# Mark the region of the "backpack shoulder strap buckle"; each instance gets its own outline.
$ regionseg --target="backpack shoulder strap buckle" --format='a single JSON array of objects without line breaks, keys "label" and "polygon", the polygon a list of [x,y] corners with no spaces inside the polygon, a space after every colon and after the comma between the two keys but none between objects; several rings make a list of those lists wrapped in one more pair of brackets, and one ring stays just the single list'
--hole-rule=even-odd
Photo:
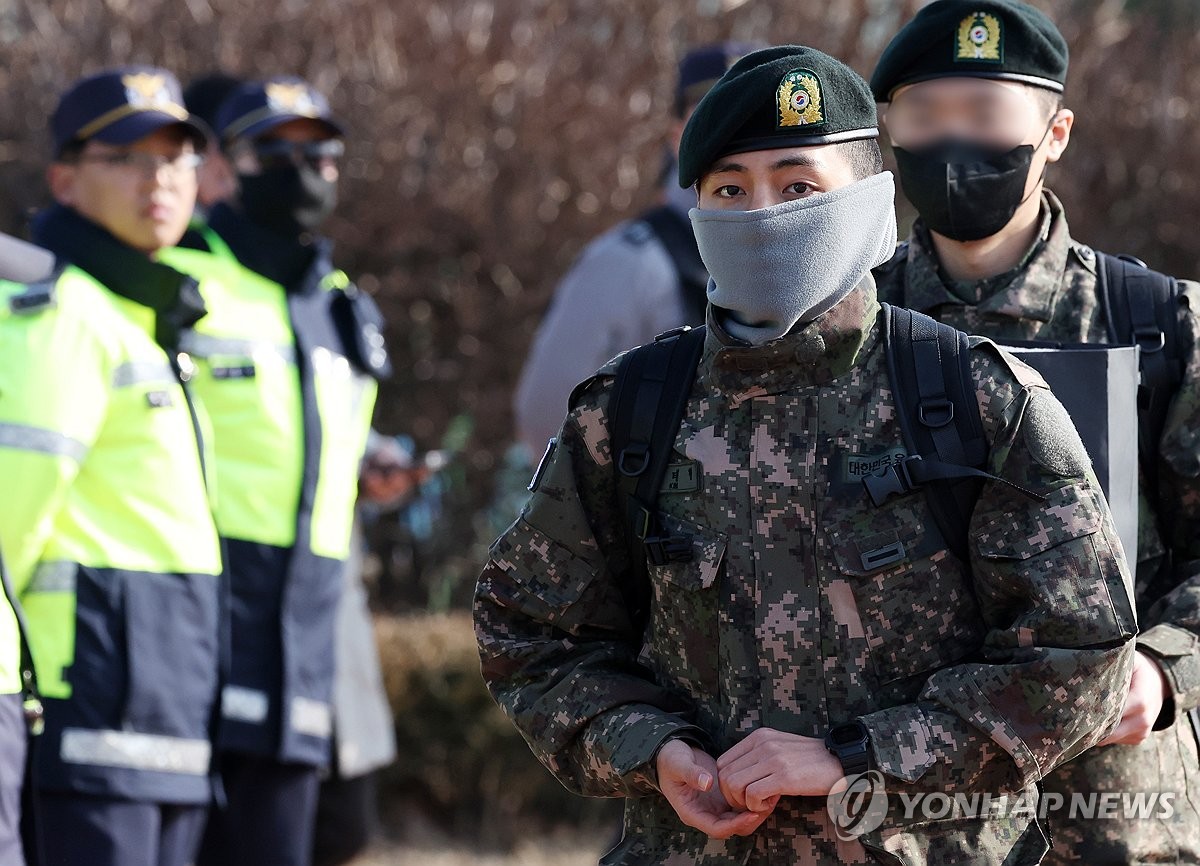
[{"label": "backpack shoulder strap buckle", "polygon": [[944,427],[955,419],[955,408],[953,402],[948,399],[928,399],[922,401],[918,407],[918,419],[923,426],[936,429]]},{"label": "backpack shoulder strap buckle", "polygon": [[650,454],[650,446],[644,442],[632,442],[620,451],[618,462],[618,469],[621,474],[627,477],[634,478],[639,476],[645,472],[649,464]]},{"label": "backpack shoulder strap buckle", "polygon": [[1163,351],[1166,345],[1166,335],[1162,329],[1155,327],[1136,327],[1132,334],[1134,342],[1142,354],[1153,354]]},{"label": "backpack shoulder strap buckle", "polygon": [[644,542],[650,534],[656,524],[654,513],[649,509],[642,505],[631,502],[629,514],[629,527],[633,538]]},{"label": "backpack shoulder strap buckle", "polygon": [[923,459],[918,454],[895,462],[881,473],[869,476],[862,481],[874,506],[879,508],[893,496],[906,495],[914,491],[918,485],[913,479],[909,469],[909,463]]},{"label": "backpack shoulder strap buckle", "polygon": [[644,547],[649,561],[656,566],[662,566],[671,563],[687,562],[693,560],[692,536],[684,534],[677,534],[666,536],[655,536],[644,539]]}]

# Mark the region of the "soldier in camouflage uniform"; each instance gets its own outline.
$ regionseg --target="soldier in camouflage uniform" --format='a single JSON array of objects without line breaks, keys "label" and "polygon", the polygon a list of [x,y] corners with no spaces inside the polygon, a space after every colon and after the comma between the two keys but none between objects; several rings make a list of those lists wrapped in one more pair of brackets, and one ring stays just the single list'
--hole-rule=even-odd
[{"label": "soldier in camouflage uniform", "polygon": [[[955,327],[996,339],[1088,343],[1109,343],[1107,313],[1098,296],[1097,254],[1071,237],[1061,202],[1041,183],[1046,163],[1057,161],[1068,144],[1073,115],[1060,104],[1067,68],[1067,45],[1051,21],[1034,8],[1007,0],[942,0],[925,8],[896,36],[883,55],[871,81],[877,101],[889,104],[885,120],[896,150],[902,186],[922,215],[890,263],[876,271],[880,299],[924,312]],[[1173,796],[1173,809],[1154,818],[1096,819],[1064,809],[1049,814],[1055,845],[1049,864],[1200,863],[1200,772],[1196,707],[1200,702],[1200,314],[1200,285],[1181,281],[1178,330],[1185,361],[1182,386],[1173,396],[1157,451],[1157,494],[1151,502],[1143,472],[1140,488],[1136,602],[1142,627],[1127,706],[1120,726],[1100,747],[1048,777],[1044,789],[1065,796],[1103,792],[1156,792]],[[963,173],[953,191],[946,178]]]},{"label": "soldier in camouflage uniform", "polygon": [[[624,837],[602,864],[1035,864],[1048,846],[1031,812],[931,820],[906,813],[897,795],[1011,793],[1035,803],[1039,778],[1099,740],[1119,718],[1136,628],[1119,541],[1078,435],[1038,374],[983,341],[973,341],[971,371],[995,480],[985,484],[973,514],[968,562],[946,548],[924,495],[905,496],[873,507],[854,468],[904,450],[876,318],[880,310],[869,269],[891,255],[895,236],[892,177],[881,170],[874,103],[865,82],[843,64],[812,49],[789,46],[758,51],[740,60],[702,101],[683,135],[680,186],[697,186],[700,207],[690,214],[712,279],[705,347],[674,444],[675,479],[657,498],[662,526],[691,535],[692,560],[648,566],[652,595],[647,627],[634,631],[623,591],[635,557],[647,554],[627,541],[607,421],[616,361],[580,387],[519,520],[495,543],[476,590],[475,619],[485,680],[539,758],[571,791],[626,798]],[[888,809],[860,834],[839,832],[826,802],[853,764],[884,780]],[[858,733],[863,763],[825,745],[833,731]]]}]

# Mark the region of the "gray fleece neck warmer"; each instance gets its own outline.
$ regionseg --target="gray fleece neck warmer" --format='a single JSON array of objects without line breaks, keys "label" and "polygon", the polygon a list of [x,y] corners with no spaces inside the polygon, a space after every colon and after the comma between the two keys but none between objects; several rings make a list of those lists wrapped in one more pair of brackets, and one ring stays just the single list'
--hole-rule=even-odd
[{"label": "gray fleece neck warmer", "polygon": [[897,241],[893,174],[885,172],[832,191],[752,211],[692,209],[689,213],[703,260],[711,275],[707,298],[725,313],[722,324],[731,335],[757,346],[785,335],[797,325],[811,322],[838,304],[877,266],[891,259]]}]

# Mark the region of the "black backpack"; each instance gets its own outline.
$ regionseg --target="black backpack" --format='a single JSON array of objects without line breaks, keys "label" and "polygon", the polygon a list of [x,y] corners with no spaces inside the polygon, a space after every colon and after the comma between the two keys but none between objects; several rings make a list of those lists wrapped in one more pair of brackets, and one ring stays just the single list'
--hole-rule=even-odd
[{"label": "black backpack", "polygon": [[[873,503],[878,506],[892,496],[924,489],[938,528],[949,549],[966,562],[969,521],[984,480],[1007,482],[983,471],[988,452],[970,372],[968,335],[917,312],[882,304],[881,318],[888,373],[894,391],[902,434],[910,456],[863,482]],[[658,519],[656,503],[693,385],[707,329],[686,327],[671,330],[625,355],[617,370],[608,413],[609,432],[618,492],[625,510],[625,528],[631,556],[624,593],[636,635],[641,633],[648,617],[651,590],[645,565],[692,559],[691,537],[664,532]],[[1141,386],[1139,398],[1139,449],[1148,481],[1169,403],[1182,380],[1183,360],[1177,322],[1179,291],[1177,282],[1132,260],[1098,254],[1099,295],[1108,317],[1110,343],[1141,345]],[[1016,488],[1034,499],[1044,497]]]}]

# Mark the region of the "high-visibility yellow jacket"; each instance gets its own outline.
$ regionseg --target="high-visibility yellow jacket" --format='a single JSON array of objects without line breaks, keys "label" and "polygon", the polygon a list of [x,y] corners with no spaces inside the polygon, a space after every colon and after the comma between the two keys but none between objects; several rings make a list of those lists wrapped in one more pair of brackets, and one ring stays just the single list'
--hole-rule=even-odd
[{"label": "high-visibility yellow jacket", "polygon": [[[43,787],[163,802],[204,803],[209,798],[210,724],[217,685],[220,551],[204,477],[201,443],[202,418],[180,383],[189,365],[186,355],[173,361],[155,339],[155,311],[110,290],[81,268],[70,266],[44,284],[0,284],[0,544],[29,626],[29,639],[46,708],[46,731],[37,750],[39,782]],[[9,651],[15,638],[9,611],[0,609],[0,640],[5,648],[3,678],[13,686]]]},{"label": "high-visibility yellow jacket", "polygon": [[355,290],[324,256],[318,256],[299,285],[287,288],[241,265],[215,231],[203,231],[209,251],[175,248],[160,255],[171,266],[201,279],[208,313],[184,343],[199,368],[192,385],[213,422],[218,501],[215,517],[227,552],[230,577],[233,647],[229,680],[222,693],[221,748],[318,766],[328,763],[332,725],[333,631],[344,563],[349,553],[358,472],[376,396],[376,381],[354,358],[340,311]]}]

